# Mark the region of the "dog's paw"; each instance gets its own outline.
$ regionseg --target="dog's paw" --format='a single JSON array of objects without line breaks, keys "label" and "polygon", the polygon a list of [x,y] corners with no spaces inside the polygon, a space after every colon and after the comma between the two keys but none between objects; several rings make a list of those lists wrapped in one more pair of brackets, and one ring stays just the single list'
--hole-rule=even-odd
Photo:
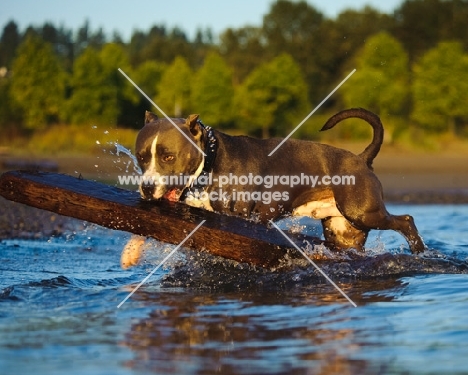
[{"label": "dog's paw", "polygon": [[146,238],[141,236],[132,236],[122,251],[120,263],[123,269],[127,269],[138,264],[141,258],[143,251],[143,247]]}]

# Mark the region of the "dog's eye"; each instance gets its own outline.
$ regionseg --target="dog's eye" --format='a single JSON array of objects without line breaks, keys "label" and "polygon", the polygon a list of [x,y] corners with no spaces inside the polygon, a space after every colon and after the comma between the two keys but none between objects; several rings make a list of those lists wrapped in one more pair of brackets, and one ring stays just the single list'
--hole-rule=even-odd
[{"label": "dog's eye", "polygon": [[151,158],[150,154],[146,153],[148,152],[145,152],[141,153],[136,153],[135,155],[140,166],[143,166],[149,163]]},{"label": "dog's eye", "polygon": [[136,157],[139,162],[143,162],[144,160],[143,154],[142,156],[140,153],[136,153]]},{"label": "dog's eye", "polygon": [[163,162],[168,162],[173,161],[175,157],[173,156],[175,155],[164,155],[162,158]]}]

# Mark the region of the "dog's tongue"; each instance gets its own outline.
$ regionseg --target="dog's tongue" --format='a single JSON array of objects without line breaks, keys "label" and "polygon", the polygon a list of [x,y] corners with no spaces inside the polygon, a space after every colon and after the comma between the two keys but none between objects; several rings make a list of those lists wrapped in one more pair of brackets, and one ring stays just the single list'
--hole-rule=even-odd
[{"label": "dog's tongue", "polygon": [[176,202],[179,200],[178,189],[175,188],[168,191],[168,192],[164,194],[164,198],[170,201]]}]

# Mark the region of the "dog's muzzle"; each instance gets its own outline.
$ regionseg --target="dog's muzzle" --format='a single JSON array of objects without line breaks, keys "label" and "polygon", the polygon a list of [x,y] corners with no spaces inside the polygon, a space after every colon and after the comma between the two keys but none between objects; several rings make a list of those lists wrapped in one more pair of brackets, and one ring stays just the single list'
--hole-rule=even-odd
[{"label": "dog's muzzle", "polygon": [[183,191],[177,188],[172,188],[168,190],[161,186],[155,187],[156,185],[144,184],[140,186],[140,193],[142,198],[146,200],[157,200],[162,198],[171,201],[175,202],[179,201],[180,197]]},{"label": "dog's muzzle", "polygon": [[155,186],[153,185],[147,184],[143,184],[141,185],[140,186],[140,194],[143,199],[148,200],[154,199],[153,197],[155,189]]}]

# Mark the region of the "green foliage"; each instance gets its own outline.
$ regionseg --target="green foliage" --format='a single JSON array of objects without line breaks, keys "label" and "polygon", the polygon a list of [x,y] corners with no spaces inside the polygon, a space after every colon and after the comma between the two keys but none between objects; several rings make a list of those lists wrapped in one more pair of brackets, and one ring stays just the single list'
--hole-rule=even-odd
[{"label": "green foliage", "polygon": [[269,13],[263,17],[262,30],[263,37],[266,41],[266,47],[267,55],[270,59],[284,53],[290,54],[299,66],[307,82],[308,96],[314,101],[321,99],[322,93],[317,92],[317,86],[321,83],[322,73],[321,65],[324,51],[329,47],[323,44],[322,34],[320,29],[324,21],[324,15],[304,0],[296,1],[278,0],[272,3]]},{"label": "green foliage", "polygon": [[319,45],[314,47],[319,49],[317,52],[317,56],[320,66],[321,83],[326,85],[336,79],[336,73],[341,67],[341,71],[350,72],[354,67],[354,61],[351,65],[353,55],[360,51],[367,40],[374,35],[380,32],[392,29],[394,22],[390,15],[383,14],[367,5],[364,9],[358,10],[346,10],[339,14],[334,21],[328,20],[322,23],[319,33],[320,37]]},{"label": "green foliage", "polygon": [[130,55],[132,56],[131,61],[134,67],[148,60],[153,60],[169,64],[178,56],[182,56],[193,66],[196,52],[193,44],[189,43],[185,34],[180,28],[174,28],[168,31],[165,26],[153,26],[147,33],[137,30],[132,36],[129,46]]},{"label": "green foliage", "polygon": [[319,28],[320,23],[323,21],[324,16],[304,0],[293,2],[285,0],[278,0],[273,2],[269,13],[264,16],[263,21],[263,30],[265,35],[268,40],[268,45],[276,50],[281,48],[281,46],[286,44],[298,46],[302,45],[310,39]]},{"label": "green foliage", "polygon": [[[191,111],[199,113],[204,121],[215,126],[240,128],[255,135],[283,135],[329,92],[332,87],[354,68],[358,71],[324,105],[321,112],[331,114],[347,106],[363,106],[380,114],[394,139],[419,127],[420,133],[451,131],[459,135],[468,135],[467,104],[463,100],[466,78],[465,54],[468,49],[466,21],[468,17],[468,2],[464,0],[404,0],[394,14],[384,14],[370,7],[345,10],[335,18],[327,18],[307,0],[274,0],[260,24],[226,30],[215,39],[209,30],[199,31],[191,41],[181,29],[155,25],[146,31],[136,30],[128,42],[115,35],[110,39],[102,29],[91,30],[88,20],[77,31],[49,23],[20,30],[14,21],[7,22],[0,37],[0,126],[29,133],[58,121],[65,121],[83,125],[95,123],[140,127],[145,110],[152,107],[116,69],[121,68],[169,115],[186,117]],[[459,45],[446,48],[445,54],[426,63],[426,53],[443,41],[457,41]],[[358,139],[362,133],[350,120],[349,125],[334,131],[332,135]],[[281,67],[273,67],[272,60],[287,54],[294,61],[293,68],[284,59]],[[302,127],[297,136],[316,137],[315,129]],[[306,99],[293,90],[294,85],[304,89]],[[236,112],[231,118],[233,106]],[[235,98],[236,106],[230,104]]]},{"label": "green foliage", "polygon": [[464,52],[460,43],[456,42],[444,42],[426,53],[414,67],[413,100],[414,104],[412,118],[427,129],[435,131],[448,131],[455,132],[457,125],[468,125],[468,55]]},{"label": "green foliage", "polygon": [[0,67],[6,67],[10,68],[11,63],[14,58],[15,52],[20,43],[20,37],[19,33],[18,28],[15,22],[11,21],[4,27],[2,35],[0,39]]},{"label": "green foliage", "polygon": [[131,74],[127,57],[122,47],[116,44],[108,44],[99,52],[89,46],[75,62],[71,83],[73,92],[67,107],[67,118],[74,124],[97,124],[116,125],[121,111],[120,103],[126,99],[136,103],[139,99],[133,87],[117,69],[121,68],[126,74]]},{"label": "green foliage", "polygon": [[122,124],[127,117],[124,112],[127,108],[135,105],[140,102],[140,95],[135,89],[131,83],[120,73],[119,68],[128,75],[132,76],[132,72],[127,53],[122,45],[115,43],[106,43],[100,52],[100,56],[104,69],[106,80],[115,93],[115,100],[117,111],[117,118],[110,124]]},{"label": "green foliage", "polygon": [[207,124],[213,126],[225,127],[230,124],[232,117],[232,99],[234,91],[232,84],[232,75],[229,68],[221,57],[215,53],[210,53],[206,58],[204,64],[197,72],[193,80],[192,87],[192,103],[194,110],[202,113],[202,120]]},{"label": "green foliage", "polygon": [[237,91],[235,101],[235,110],[239,115],[243,129],[253,134],[260,130],[263,137],[268,137],[271,132],[278,135],[283,133],[302,117],[306,115],[308,101],[306,85],[299,67],[289,54],[282,54],[271,61],[260,66],[251,73]]},{"label": "green foliage", "polygon": [[[159,83],[165,70],[168,66],[166,64],[151,60],[148,60],[141,64],[134,70],[133,79],[148,97],[153,98],[159,93],[157,91]],[[146,101],[147,101],[145,97],[141,97]]]},{"label": "green foliage", "polygon": [[39,129],[43,128],[50,123],[58,120],[60,109],[64,101],[66,79],[66,75],[52,49],[52,46],[31,33],[22,43],[19,47],[17,57],[13,62],[12,67],[12,80],[10,92],[13,98],[21,108],[23,112],[25,126],[29,129]]},{"label": "green foliage", "polygon": [[236,85],[240,84],[255,67],[265,61],[265,49],[261,42],[262,36],[262,32],[260,28],[256,27],[245,27],[237,30],[233,29],[228,29],[220,35],[221,42],[219,48],[222,55],[225,60],[232,69],[234,81]]},{"label": "green foliage", "polygon": [[464,0],[406,0],[402,4],[394,13],[395,24],[392,34],[402,42],[412,61],[416,60],[420,57],[428,50],[435,47],[437,43],[443,40],[458,40],[464,44],[464,48],[468,48],[468,43],[466,22],[468,18],[468,3]]},{"label": "green foliage", "polygon": [[404,115],[409,96],[409,71],[407,55],[398,41],[386,33],[379,33],[368,40],[361,52],[357,54],[355,59],[357,71],[341,89],[345,104],[349,107],[364,107],[375,112],[383,117],[391,115]]},{"label": "green foliage", "polygon": [[[21,121],[21,111],[18,105],[12,98],[10,94],[10,89],[11,83],[8,79],[0,77],[0,130],[16,128],[18,127],[15,125]],[[5,133],[4,131],[1,132]]]},{"label": "green foliage", "polygon": [[192,108],[190,102],[191,91],[192,71],[184,58],[179,56],[172,63],[164,72],[158,86],[157,95],[154,102],[169,116],[181,117],[188,114]]},{"label": "green foliage", "polygon": [[67,107],[67,119],[73,124],[79,124],[106,123],[110,124],[115,123],[118,115],[118,111],[115,91],[106,79],[104,68],[98,52],[89,46],[75,61],[71,83],[73,91]]}]

